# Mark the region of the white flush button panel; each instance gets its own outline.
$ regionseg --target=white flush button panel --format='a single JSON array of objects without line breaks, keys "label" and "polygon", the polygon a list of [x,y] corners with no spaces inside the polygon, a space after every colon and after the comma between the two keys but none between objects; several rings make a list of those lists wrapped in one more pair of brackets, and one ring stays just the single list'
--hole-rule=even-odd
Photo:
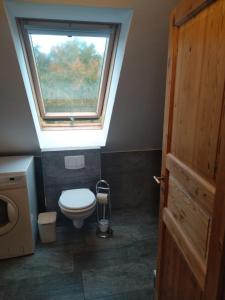
[{"label": "white flush button panel", "polygon": [[68,169],[81,169],[85,167],[85,159],[84,155],[81,155],[77,156],[66,156],[64,157],[65,163],[65,168]]}]

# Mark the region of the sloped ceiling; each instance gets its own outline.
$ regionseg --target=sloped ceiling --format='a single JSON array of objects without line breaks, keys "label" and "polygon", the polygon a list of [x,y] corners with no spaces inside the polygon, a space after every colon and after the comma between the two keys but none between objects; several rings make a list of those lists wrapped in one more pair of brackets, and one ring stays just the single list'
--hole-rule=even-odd
[{"label": "sloped ceiling", "polygon": [[[65,3],[73,3],[77,5],[88,6],[94,6],[122,8],[133,8],[134,14],[126,50],[123,66],[106,146],[104,151],[119,151],[153,149],[157,149],[161,148],[165,83],[167,50],[169,13],[178,1],[174,0],[167,1],[163,0],[110,0],[106,1],[98,0],[71,0],[62,2]],[[39,151],[39,145],[28,103],[9,28],[2,1],[0,1],[0,38],[1,38],[0,49],[0,153],[10,154],[17,153],[35,153]],[[24,1],[25,2],[62,3],[60,0],[44,1],[40,0]]]}]

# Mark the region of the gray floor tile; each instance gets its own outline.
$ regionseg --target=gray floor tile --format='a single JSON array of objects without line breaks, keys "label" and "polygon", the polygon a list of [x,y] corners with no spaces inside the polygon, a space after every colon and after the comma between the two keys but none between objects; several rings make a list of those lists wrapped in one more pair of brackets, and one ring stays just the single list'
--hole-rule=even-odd
[{"label": "gray floor tile", "polygon": [[127,209],[119,210],[118,212],[116,211],[113,213],[112,218],[113,224],[118,225],[123,225],[127,226],[132,225],[139,225],[142,223],[146,225],[155,224],[153,223],[158,224],[158,216],[153,214],[149,208],[140,208],[136,209]]},{"label": "gray floor tile", "polygon": [[94,298],[91,300],[126,300],[126,295],[124,294],[116,294],[118,295],[114,295],[98,298]]},{"label": "gray floor tile", "polygon": [[144,259],[146,259],[151,263],[152,267],[155,267],[157,251],[157,245],[155,241],[156,240],[150,241],[151,240],[147,241],[146,240],[142,241],[139,241],[134,244],[127,247],[126,248],[127,253],[128,261],[138,261]]},{"label": "gray floor tile", "polygon": [[2,282],[4,280],[16,280],[49,275],[59,273],[68,273],[73,271],[73,255],[68,251],[66,251],[62,248],[48,248],[47,246],[44,248],[40,248],[36,251],[34,255],[23,257],[16,258],[8,260],[1,262],[1,269],[0,273]]},{"label": "gray floor tile", "polygon": [[23,280],[11,281],[6,285],[0,286],[4,293],[3,300],[9,299],[12,300],[26,300],[30,299],[35,300],[39,300],[46,299],[44,300],[61,299],[75,299],[80,300],[84,299],[83,292],[82,282],[80,274],[69,274],[65,274],[48,276],[44,276],[38,277],[34,279],[29,279]]},{"label": "gray floor tile", "polygon": [[93,300],[154,300],[153,294],[153,290],[151,289],[142,289],[144,290],[140,290],[124,293],[123,293],[116,295],[107,296],[107,297],[96,298],[94,299],[93,297]]},{"label": "gray floor tile", "polygon": [[91,251],[87,249],[79,254],[74,255],[74,269],[78,269],[83,271],[85,270],[94,269],[98,270],[102,268],[108,267],[112,265],[114,266],[119,265],[119,266],[125,263],[139,262],[142,260],[148,261],[151,266],[155,266],[155,260],[156,254],[155,250],[157,245],[152,245],[152,242],[144,240],[145,241],[138,241],[132,245],[126,246],[119,248],[110,248],[102,249],[98,251]]},{"label": "gray floor tile", "polygon": [[114,225],[113,228],[114,234],[113,238],[107,239],[102,239],[96,238],[96,236],[95,231],[90,231],[86,233],[85,237],[85,241],[88,249],[95,251],[99,251],[104,249],[115,248],[122,248],[120,247],[131,245],[138,241],[145,239],[149,239],[151,234],[150,229],[143,231],[143,228],[139,226],[135,225],[125,226],[127,225]]},{"label": "gray floor tile", "polygon": [[138,289],[153,288],[152,283],[152,276],[149,263],[147,261],[143,262],[134,263],[130,263],[119,265],[102,268],[98,270],[95,269],[91,270],[83,271],[83,280],[85,299],[88,300],[95,298],[98,298],[138,290]]},{"label": "gray floor tile", "polygon": [[122,264],[123,262],[127,260],[127,252],[126,248],[113,248],[109,249],[105,249],[100,251],[89,251],[83,252],[78,255],[74,255],[74,269],[81,269],[82,271],[86,270],[93,269],[99,270],[99,268],[104,268],[105,266],[118,265]]},{"label": "gray floor tile", "polygon": [[131,292],[129,292],[125,295],[125,299],[128,300],[154,300],[153,293],[153,289],[142,289],[144,290],[139,290]]}]

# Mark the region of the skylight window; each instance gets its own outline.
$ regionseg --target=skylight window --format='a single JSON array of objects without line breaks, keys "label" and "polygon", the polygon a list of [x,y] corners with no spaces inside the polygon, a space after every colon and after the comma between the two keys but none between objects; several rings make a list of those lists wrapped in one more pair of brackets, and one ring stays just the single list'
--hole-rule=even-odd
[{"label": "skylight window", "polygon": [[18,23],[21,30],[21,35],[27,60],[27,65],[30,71],[30,79],[33,86],[33,90],[36,101],[36,105],[42,127],[52,127],[101,126],[104,118],[104,114],[107,103],[107,91],[109,87],[115,54],[115,50],[119,26],[114,24],[62,22],[37,20],[19,19]]}]

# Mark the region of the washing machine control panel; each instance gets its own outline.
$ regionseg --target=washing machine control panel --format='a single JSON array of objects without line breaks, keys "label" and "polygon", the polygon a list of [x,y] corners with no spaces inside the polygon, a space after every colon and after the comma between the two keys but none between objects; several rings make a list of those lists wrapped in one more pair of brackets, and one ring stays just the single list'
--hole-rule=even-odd
[{"label": "washing machine control panel", "polygon": [[13,176],[9,175],[11,176],[0,176],[0,189],[4,188],[8,188],[19,187],[25,186],[26,182],[26,180],[24,176],[20,176],[16,175],[17,176]]}]

